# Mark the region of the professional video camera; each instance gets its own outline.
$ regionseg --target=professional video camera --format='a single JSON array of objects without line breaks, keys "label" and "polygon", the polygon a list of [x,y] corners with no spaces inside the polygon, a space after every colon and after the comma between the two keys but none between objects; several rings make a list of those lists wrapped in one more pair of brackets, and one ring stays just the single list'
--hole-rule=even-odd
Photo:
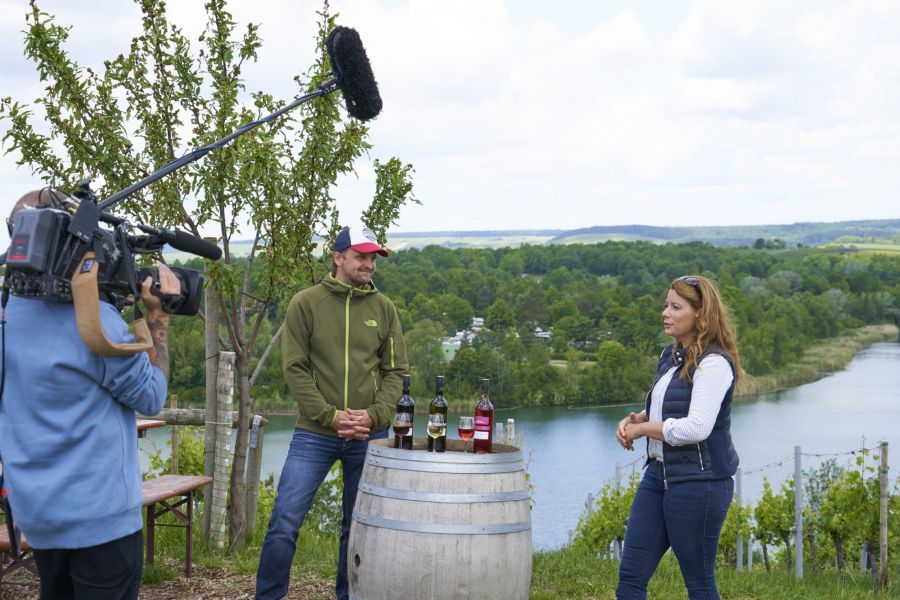
[{"label": "professional video camera", "polygon": [[[16,212],[11,234],[11,243],[6,260],[7,268],[6,285],[13,295],[62,302],[73,302],[72,277],[88,252],[93,252],[97,265],[96,280],[99,294],[121,311],[138,297],[140,284],[149,275],[156,284],[158,277],[156,268],[135,269],[135,255],[159,253],[167,242],[179,249],[215,260],[222,254],[218,247],[179,231],[136,225],[146,235],[130,235],[131,226],[127,221],[101,212],[96,206],[97,199],[90,187],[90,179],[78,183],[79,190],[72,197],[48,188],[38,192],[37,207],[24,207]],[[159,295],[165,312],[191,316],[198,313],[203,280],[202,275],[196,270],[171,267],[181,284],[179,295]],[[99,226],[100,221],[112,225],[108,228]]]}]

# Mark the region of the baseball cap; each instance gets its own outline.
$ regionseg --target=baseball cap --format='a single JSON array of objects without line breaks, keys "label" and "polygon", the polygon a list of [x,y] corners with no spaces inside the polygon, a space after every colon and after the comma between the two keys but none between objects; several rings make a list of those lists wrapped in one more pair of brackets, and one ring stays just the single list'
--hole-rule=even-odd
[{"label": "baseball cap", "polygon": [[356,226],[344,227],[338,234],[335,240],[333,252],[342,252],[350,248],[362,253],[377,253],[383,256],[388,256],[388,252],[378,244],[376,236],[369,228],[361,224]]}]

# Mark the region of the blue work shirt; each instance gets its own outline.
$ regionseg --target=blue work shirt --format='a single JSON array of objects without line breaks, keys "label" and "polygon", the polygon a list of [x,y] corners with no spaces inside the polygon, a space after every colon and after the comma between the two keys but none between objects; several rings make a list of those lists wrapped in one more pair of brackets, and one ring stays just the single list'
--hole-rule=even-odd
[{"label": "blue work shirt", "polygon": [[[151,415],[162,409],[168,386],[162,371],[151,364],[145,352],[123,357],[104,357],[90,351],[79,336],[73,304],[11,297],[6,312],[6,362],[5,387],[0,405],[0,449],[6,485],[15,520],[33,549],[87,548],[120,538],[141,529],[142,486],[139,468],[135,411]],[[114,342],[134,341],[124,320],[112,305],[100,301],[100,313],[107,338]]]}]

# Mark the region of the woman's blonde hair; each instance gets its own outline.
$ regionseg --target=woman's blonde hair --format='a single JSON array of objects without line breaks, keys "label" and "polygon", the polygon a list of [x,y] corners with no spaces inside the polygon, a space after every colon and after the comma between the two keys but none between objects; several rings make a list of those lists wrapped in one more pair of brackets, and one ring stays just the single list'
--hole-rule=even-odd
[{"label": "woman's blonde hair", "polygon": [[[684,367],[681,373],[682,379],[691,380],[690,371],[698,366],[705,350],[712,346],[718,346],[730,355],[734,364],[735,384],[742,373],[731,311],[723,302],[718,289],[714,282],[702,276],[688,275],[675,279],[670,287],[676,294],[685,300],[697,312],[694,341],[685,349]],[[680,344],[676,340],[674,350],[679,350]]]}]

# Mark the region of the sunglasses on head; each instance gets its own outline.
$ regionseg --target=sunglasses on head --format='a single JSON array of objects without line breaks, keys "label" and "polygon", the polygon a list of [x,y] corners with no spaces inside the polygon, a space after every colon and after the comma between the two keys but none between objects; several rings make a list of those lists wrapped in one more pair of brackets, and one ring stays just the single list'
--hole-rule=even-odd
[{"label": "sunglasses on head", "polygon": [[694,276],[683,276],[676,279],[676,281],[680,281],[685,283],[689,285],[694,288],[697,292],[702,298],[702,294],[699,280]]}]

